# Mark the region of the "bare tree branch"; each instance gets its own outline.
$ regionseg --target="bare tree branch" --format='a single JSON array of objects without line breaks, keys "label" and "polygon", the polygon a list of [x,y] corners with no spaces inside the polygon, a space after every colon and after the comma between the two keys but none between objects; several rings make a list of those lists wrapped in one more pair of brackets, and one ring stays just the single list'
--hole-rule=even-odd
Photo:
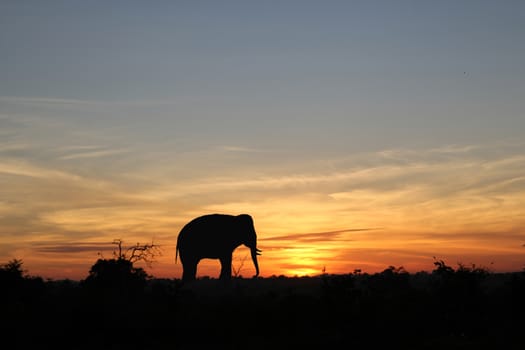
[{"label": "bare tree branch", "polygon": [[118,245],[118,255],[115,251],[114,254],[115,258],[120,259],[127,260],[133,263],[139,261],[144,261],[149,267],[154,262],[157,256],[162,255],[161,250],[159,245],[153,243],[147,244],[141,244],[137,241],[136,245],[128,248],[123,252],[123,246],[122,248],[123,240],[121,239],[115,239],[112,243]]}]

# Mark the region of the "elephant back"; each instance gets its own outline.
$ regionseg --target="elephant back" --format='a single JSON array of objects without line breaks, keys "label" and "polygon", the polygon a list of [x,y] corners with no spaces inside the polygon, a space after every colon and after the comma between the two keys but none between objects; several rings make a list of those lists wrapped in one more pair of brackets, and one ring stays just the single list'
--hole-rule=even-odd
[{"label": "elephant back", "polygon": [[185,225],[178,236],[177,245],[182,254],[184,251],[196,249],[204,255],[216,255],[213,253],[217,250],[235,248],[231,245],[238,244],[230,239],[233,235],[236,221],[236,216],[223,214],[210,214],[195,218]]}]

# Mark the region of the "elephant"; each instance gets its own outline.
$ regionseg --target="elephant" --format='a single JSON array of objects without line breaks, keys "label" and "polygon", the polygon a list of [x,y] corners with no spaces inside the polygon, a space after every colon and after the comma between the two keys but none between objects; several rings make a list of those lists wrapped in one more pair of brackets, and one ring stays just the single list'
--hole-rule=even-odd
[{"label": "elephant", "polygon": [[234,250],[242,244],[250,248],[251,256],[256,272],[255,277],[259,276],[259,268],[257,259],[257,255],[261,255],[261,250],[256,247],[257,241],[256,233],[252,217],[247,214],[236,215],[238,216],[223,214],[208,214],[196,218],[187,223],[180,232],[177,239],[175,262],[177,262],[177,256],[179,253],[183,269],[182,281],[185,282],[195,280],[198,262],[204,258],[219,259],[221,264],[220,280],[230,280],[232,269],[232,255]]}]

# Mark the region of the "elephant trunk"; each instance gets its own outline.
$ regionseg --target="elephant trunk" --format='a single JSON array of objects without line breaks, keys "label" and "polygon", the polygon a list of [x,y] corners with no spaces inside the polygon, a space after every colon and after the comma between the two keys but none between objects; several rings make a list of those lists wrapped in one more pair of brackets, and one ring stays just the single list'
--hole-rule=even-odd
[{"label": "elephant trunk", "polygon": [[251,255],[256,272],[255,276],[253,277],[257,277],[259,274],[259,268],[257,259],[257,255],[260,255],[261,250],[258,249],[254,247],[252,248],[251,249]]}]

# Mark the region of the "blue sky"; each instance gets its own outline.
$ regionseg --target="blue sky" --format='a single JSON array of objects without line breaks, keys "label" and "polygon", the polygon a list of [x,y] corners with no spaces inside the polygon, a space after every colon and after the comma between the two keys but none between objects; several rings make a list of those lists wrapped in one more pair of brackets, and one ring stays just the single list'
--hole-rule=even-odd
[{"label": "blue sky", "polygon": [[[102,240],[131,229],[122,217],[126,211],[145,220],[133,224],[131,237],[146,240],[156,231],[168,241],[186,219],[209,210],[254,211],[268,233],[336,231],[360,224],[400,231],[402,216],[417,229],[423,226],[404,216],[408,208],[437,200],[436,213],[444,209],[448,193],[463,193],[455,199],[468,207],[469,189],[478,188],[476,198],[486,204],[475,214],[489,219],[467,221],[474,227],[491,226],[502,235],[521,234],[522,216],[515,214],[522,208],[525,185],[518,172],[523,162],[523,133],[525,129],[525,48],[524,3],[520,1],[96,1],[3,1],[0,5],[0,157],[2,240],[7,244],[0,256],[31,255],[31,242],[61,242],[69,239]],[[387,213],[395,196],[408,195],[405,188],[426,189],[407,203],[395,203],[405,213],[377,223],[358,219],[352,199],[384,198],[366,209],[366,217]],[[297,227],[286,223],[286,215],[296,215],[297,203],[326,208],[318,218],[308,209],[309,222]],[[111,212],[116,209],[112,227],[94,225],[99,214]],[[483,202],[497,189],[500,206]],[[90,227],[72,229],[71,217]],[[147,225],[160,218],[168,221],[161,227]],[[274,203],[282,204],[278,213],[267,209]],[[27,241],[13,243],[22,232]],[[332,208],[334,198],[345,203]]]},{"label": "blue sky", "polygon": [[[264,146],[287,137],[304,143],[316,133],[330,136],[320,139],[330,147],[341,145],[335,140],[357,138],[359,143],[367,143],[362,134],[374,135],[373,146],[400,144],[399,140],[417,142],[427,141],[460,143],[473,138],[516,136],[516,127],[522,127],[524,58],[522,14],[524,5],[520,2],[464,1],[361,1],[207,2],[191,1],[157,2],[79,1],[21,2],[6,1],[2,3],[0,51],[1,96],[52,98],[126,103],[141,100],[162,100],[171,106],[150,106],[140,111],[119,110],[130,119],[143,119],[148,111],[157,124],[186,132],[201,131],[211,124],[214,136],[223,138],[240,137],[238,131],[258,127],[268,137],[266,142],[257,138]],[[95,120],[112,118],[102,112]],[[178,118],[177,123],[164,120]]]}]

